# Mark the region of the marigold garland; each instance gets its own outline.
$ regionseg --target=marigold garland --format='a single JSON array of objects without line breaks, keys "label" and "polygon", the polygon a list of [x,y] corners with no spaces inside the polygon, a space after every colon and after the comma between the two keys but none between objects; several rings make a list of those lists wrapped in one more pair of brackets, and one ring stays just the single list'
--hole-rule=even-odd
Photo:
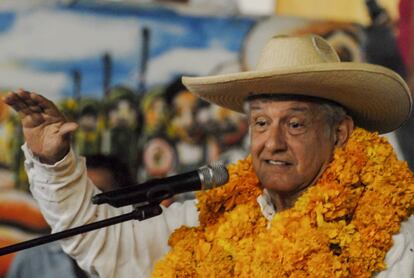
[{"label": "marigold garland", "polygon": [[335,151],[333,160],[318,182],[307,190],[297,201],[294,207],[277,214],[271,222],[271,226],[267,229],[267,221],[262,214],[256,200],[261,193],[258,180],[252,168],[250,157],[229,167],[230,179],[227,185],[198,194],[201,226],[192,228],[182,227],[174,232],[169,242],[172,248],[165,258],[158,262],[153,273],[155,277],[369,277],[386,268],[384,261],[385,255],[392,245],[392,235],[399,231],[400,223],[410,217],[414,207],[414,179],[406,163],[398,160],[387,140],[377,135],[358,128],[353,133],[346,146]]}]

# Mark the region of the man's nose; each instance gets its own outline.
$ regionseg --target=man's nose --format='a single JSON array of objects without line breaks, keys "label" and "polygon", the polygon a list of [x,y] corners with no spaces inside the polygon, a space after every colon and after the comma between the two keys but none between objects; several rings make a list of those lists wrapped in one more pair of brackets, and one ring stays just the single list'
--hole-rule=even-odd
[{"label": "man's nose", "polygon": [[277,125],[275,125],[270,127],[268,131],[268,135],[265,144],[265,146],[269,151],[274,152],[283,151],[287,149],[286,138],[284,133],[281,127]]}]

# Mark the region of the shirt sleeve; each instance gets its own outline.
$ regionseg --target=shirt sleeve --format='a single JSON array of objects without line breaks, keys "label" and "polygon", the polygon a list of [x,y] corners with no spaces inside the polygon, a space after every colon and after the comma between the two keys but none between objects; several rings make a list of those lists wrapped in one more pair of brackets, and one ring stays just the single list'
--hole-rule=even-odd
[{"label": "shirt sleeve", "polygon": [[386,256],[385,261],[387,265],[387,269],[379,273],[374,277],[379,278],[409,278],[414,277],[414,216],[410,216],[408,220],[402,223],[401,226],[400,233],[393,236],[393,246],[388,252]]},{"label": "shirt sleeve", "polygon": [[[194,201],[189,201],[182,203],[175,203],[168,208],[164,208],[161,215],[142,221],[132,220],[65,239],[60,241],[63,248],[67,253],[74,257],[82,268],[103,278],[118,277],[150,277],[154,263],[164,255],[169,249],[167,241],[171,232],[182,225],[193,226],[198,225],[198,213]],[[46,220],[52,228],[52,233],[113,217],[132,211],[131,207],[118,209],[105,205],[93,205],[90,200],[99,191],[86,176],[85,158],[77,157],[72,150],[60,161],[52,165],[42,164],[31,152],[25,144],[22,148],[26,157],[25,164],[29,179],[31,190]]]}]

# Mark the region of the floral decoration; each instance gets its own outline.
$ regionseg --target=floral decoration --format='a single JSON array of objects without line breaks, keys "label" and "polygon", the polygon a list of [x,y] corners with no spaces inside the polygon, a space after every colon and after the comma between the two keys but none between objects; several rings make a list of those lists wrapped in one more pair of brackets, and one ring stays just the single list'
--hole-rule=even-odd
[{"label": "floral decoration", "polygon": [[387,268],[384,259],[386,254],[393,244],[392,235],[399,232],[401,222],[405,220],[412,214],[414,206],[414,178],[406,163],[398,160],[391,146],[386,139],[377,134],[356,128],[346,146],[335,150],[333,159],[317,183],[309,188],[298,199],[293,207],[276,214],[270,223],[265,219],[256,200],[263,191],[252,167],[251,156],[229,167],[230,179],[226,185],[198,194],[200,226],[191,228],[183,227],[175,231],[170,238],[171,251],[155,265],[153,277],[330,277],[368,277]]}]

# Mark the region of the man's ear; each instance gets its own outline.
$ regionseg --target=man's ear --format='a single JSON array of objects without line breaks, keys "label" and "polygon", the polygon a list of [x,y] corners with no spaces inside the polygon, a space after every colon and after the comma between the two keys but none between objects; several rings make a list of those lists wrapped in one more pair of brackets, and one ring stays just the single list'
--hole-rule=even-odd
[{"label": "man's ear", "polygon": [[335,133],[335,147],[340,147],[344,145],[348,140],[354,128],[354,124],[353,120],[350,116],[346,115],[342,121],[340,122],[336,128]]}]

